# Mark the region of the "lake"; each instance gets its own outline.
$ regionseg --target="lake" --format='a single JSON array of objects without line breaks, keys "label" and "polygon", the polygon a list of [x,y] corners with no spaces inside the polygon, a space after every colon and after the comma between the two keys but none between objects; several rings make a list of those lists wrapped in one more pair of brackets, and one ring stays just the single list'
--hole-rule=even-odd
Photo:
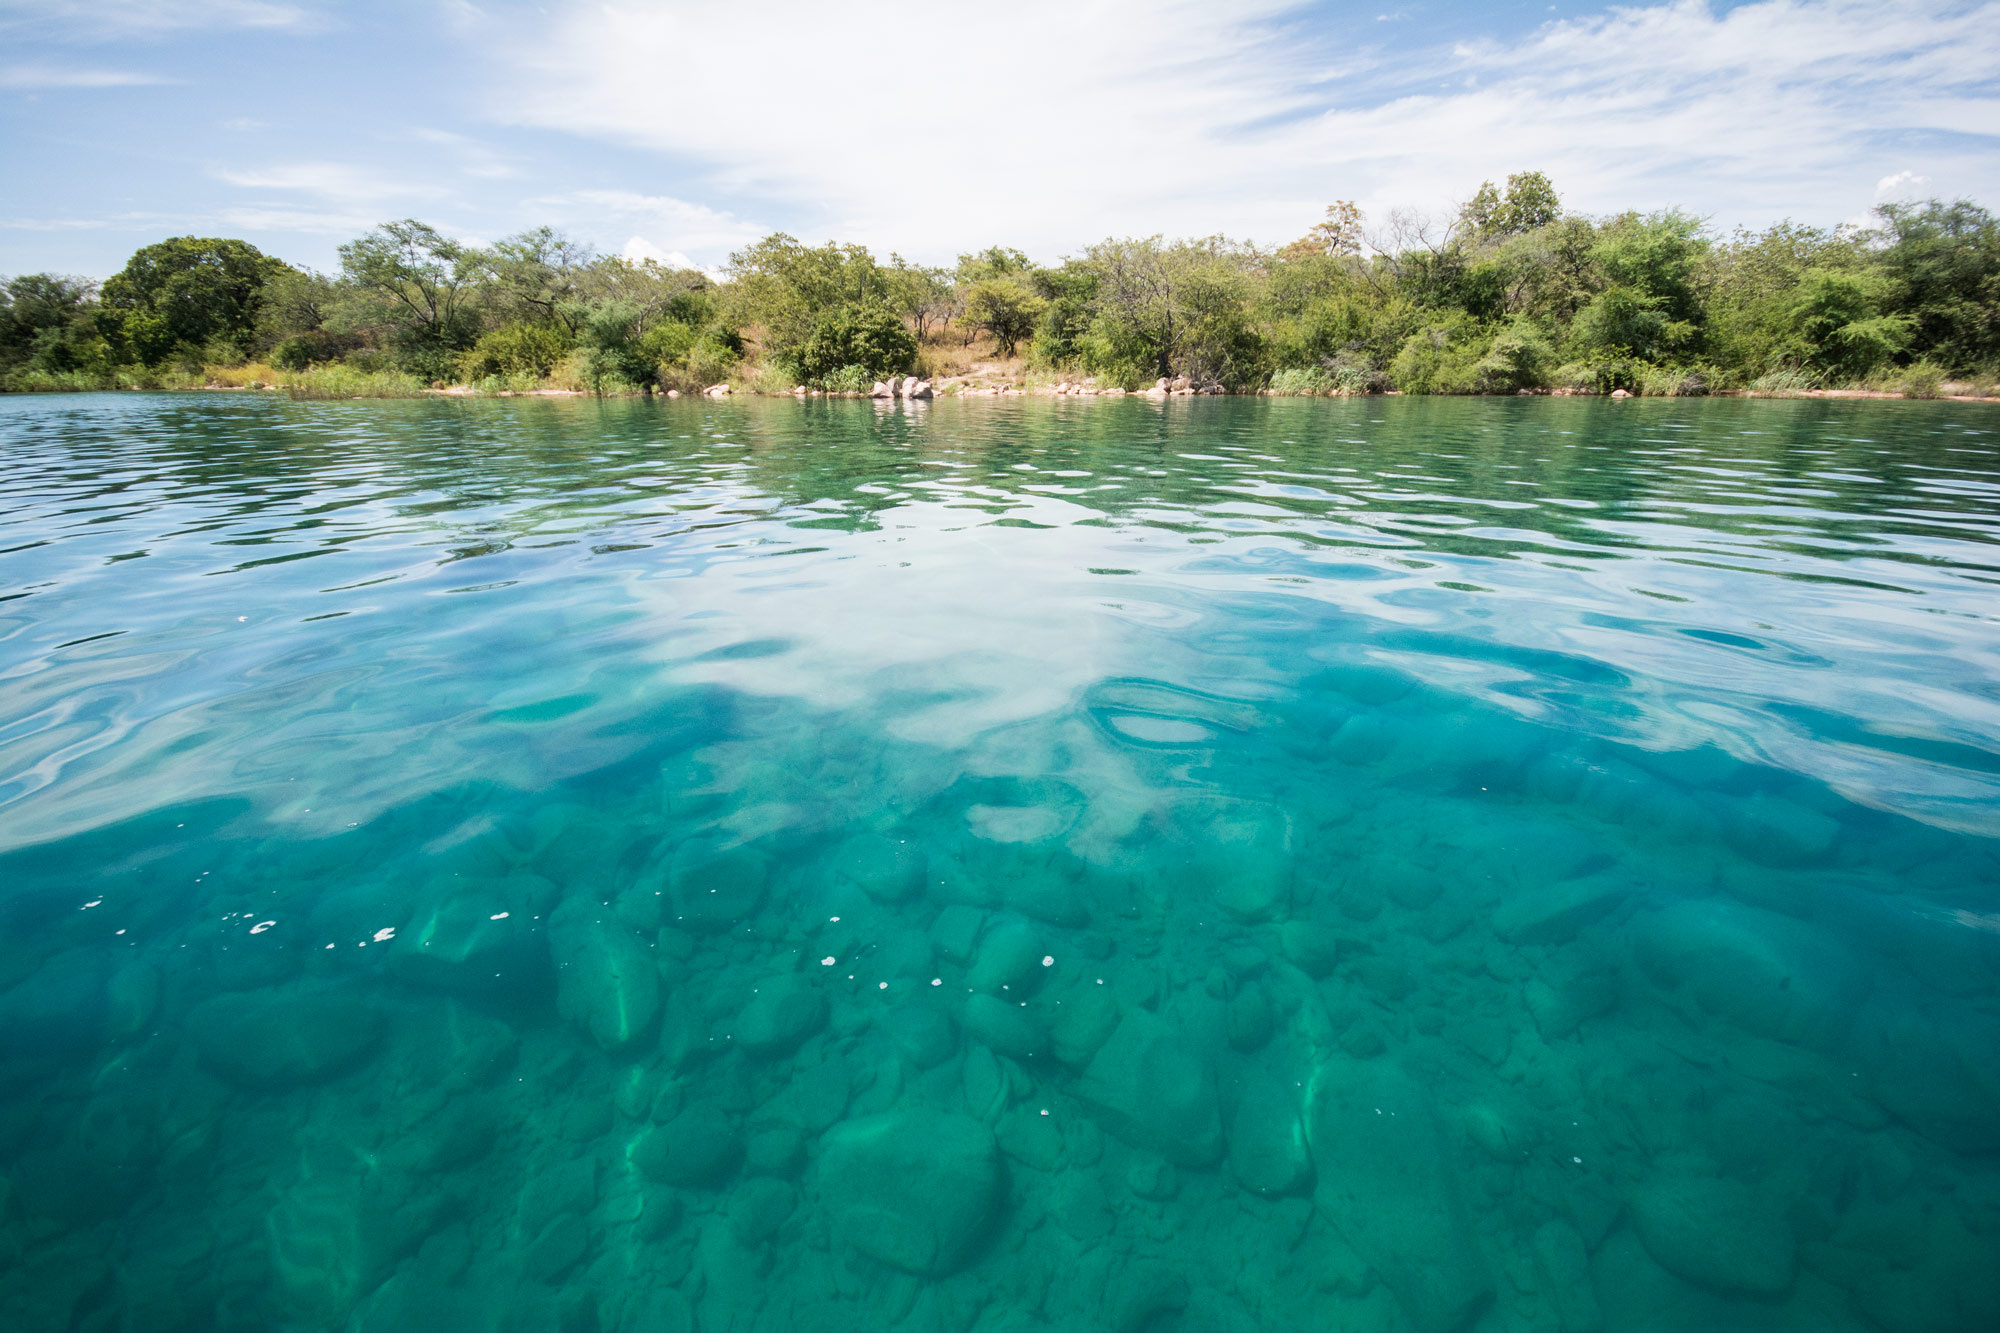
[{"label": "lake", "polygon": [[1716,400],[470,401],[312,403],[225,393],[0,399],[0,1325],[12,1330],[947,1331],[1791,1330],[1944,1333],[2000,1327],[2000,424],[1987,404]]}]

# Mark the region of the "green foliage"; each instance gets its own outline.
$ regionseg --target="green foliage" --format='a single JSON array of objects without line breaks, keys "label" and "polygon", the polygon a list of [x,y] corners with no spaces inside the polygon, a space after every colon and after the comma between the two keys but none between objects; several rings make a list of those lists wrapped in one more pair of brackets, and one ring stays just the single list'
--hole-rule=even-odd
[{"label": "green foliage", "polygon": [[[1546,346],[1532,330],[1510,330],[1497,338],[1489,329],[1461,315],[1451,315],[1408,336],[1389,367],[1389,377],[1396,387],[1407,394],[1511,393],[1530,384],[1520,376],[1539,376],[1548,355]],[[1495,348],[1504,336],[1507,345]]]},{"label": "green foliage", "polygon": [[1910,317],[1882,313],[1889,297],[1890,283],[1879,275],[1865,271],[1817,269],[1807,270],[1784,304],[1784,323],[1790,334],[1779,346],[1790,354],[1786,359],[1822,372],[1827,377],[1843,381],[1864,377],[1896,356],[1912,341],[1914,321]]},{"label": "green foliage", "polygon": [[867,368],[857,365],[848,365],[840,368],[820,378],[816,386],[828,393],[865,394],[871,390],[876,378]]},{"label": "green foliage", "polygon": [[1949,376],[1945,367],[1937,362],[1924,360],[1912,363],[1890,380],[1890,388],[1908,399],[1935,399],[1942,396],[1942,389]]},{"label": "green foliage", "polygon": [[243,241],[217,238],[177,237],[140,248],[120,272],[105,282],[102,292],[103,306],[123,313],[122,328],[129,348],[143,364],[157,365],[171,357],[200,360],[202,353],[243,356],[251,346],[265,289],[287,267]]},{"label": "green foliage", "polygon": [[1531,171],[1509,175],[1504,195],[1489,181],[1484,183],[1462,210],[1461,221],[1480,240],[1527,234],[1549,226],[1561,215],[1560,200],[1553,184],[1544,173]]},{"label": "green foliage", "polygon": [[849,368],[858,368],[874,378],[913,370],[919,349],[915,338],[892,311],[881,305],[851,305],[838,307],[816,320],[806,338],[783,362],[792,378],[813,387],[825,387],[828,377]]},{"label": "green foliage", "polygon": [[1540,330],[1532,322],[1522,319],[1495,334],[1480,357],[1471,367],[1469,383],[1472,393],[1511,393],[1547,387],[1555,366],[1554,351]]},{"label": "green foliage", "polygon": [[459,369],[468,382],[495,376],[526,376],[536,379],[547,379],[573,348],[569,320],[559,322],[510,324],[485,333],[474,347],[462,355]]},{"label": "green foliage", "polygon": [[344,279],[371,307],[362,318],[384,331],[402,369],[424,380],[447,380],[456,367],[458,354],[473,345],[481,330],[469,301],[485,263],[481,254],[413,218],[387,224],[339,248]]},{"label": "green foliage", "polygon": [[1336,386],[1333,377],[1323,367],[1312,367],[1284,369],[1273,373],[1269,388],[1272,393],[1281,396],[1311,396],[1334,393]]},{"label": "green foliage", "polygon": [[1003,357],[1013,357],[1019,344],[1033,336],[1046,303],[1021,276],[1010,274],[973,281],[962,288],[963,317],[972,328],[984,328],[994,337],[998,354]]},{"label": "green foliage", "polygon": [[388,223],[343,245],[337,275],[296,271],[237,239],[178,237],[142,247],[100,293],[90,282],[39,273],[0,282],[0,388],[154,387],[273,378],[386,392],[456,380],[495,392],[543,383],[621,393],[733,383],[756,390],[806,383],[843,392],[922,364],[953,374],[969,360],[943,338],[989,336],[1002,356],[1025,350],[1037,374],[1087,373],[1135,389],[1161,376],[1291,393],[1580,391],[1690,394],[1744,385],[1767,394],[1859,383],[1922,396],[2000,376],[2000,219],[1968,200],[1885,206],[1875,230],[1780,225],[1719,239],[1685,212],[1626,213],[1602,219],[1566,214],[1548,177],[1528,171],[1482,187],[1455,216],[1441,221],[1399,209],[1375,232],[1352,203],[1336,203],[1300,239],[1274,251],[1222,240],[1110,239],[1050,267],[1002,245],[962,254],[949,270],[775,233],[733,255],[729,279],[606,255],[547,227],[476,249],[412,218]]},{"label": "green foliage", "polygon": [[1893,311],[1911,318],[1910,351],[1959,371],[2000,368],[2000,218],[1965,199],[1948,204],[1934,200],[1919,205],[1890,204],[1876,210],[1883,224],[1874,239],[1880,247],[1876,262],[1894,290]]},{"label": "green foliage", "polygon": [[1151,377],[1184,375],[1196,381],[1239,387],[1264,381],[1263,340],[1251,323],[1249,305],[1254,293],[1253,269],[1260,257],[1252,250],[1216,238],[1168,244],[1157,238],[1109,240],[1091,248],[1080,262],[1094,277],[1088,331],[1076,341],[1080,366],[1131,387]]}]

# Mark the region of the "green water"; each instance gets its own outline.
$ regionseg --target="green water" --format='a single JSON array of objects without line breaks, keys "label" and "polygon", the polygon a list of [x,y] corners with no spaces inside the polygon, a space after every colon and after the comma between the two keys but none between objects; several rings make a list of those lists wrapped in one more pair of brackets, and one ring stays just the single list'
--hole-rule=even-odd
[{"label": "green water", "polygon": [[1215,1331],[1993,1330],[2000,1311],[2000,414],[1983,405],[1518,400],[822,403],[464,402],[313,404],[217,395],[0,400],[0,1328],[11,1330],[946,1331]]}]

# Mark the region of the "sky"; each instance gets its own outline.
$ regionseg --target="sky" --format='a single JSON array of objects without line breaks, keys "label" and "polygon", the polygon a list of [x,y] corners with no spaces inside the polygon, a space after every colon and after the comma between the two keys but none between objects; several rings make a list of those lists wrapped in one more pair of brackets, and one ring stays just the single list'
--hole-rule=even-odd
[{"label": "sky", "polygon": [[1965,197],[2000,208],[2000,0],[1674,0],[1616,5],[1248,0],[1011,0],[1006,6],[898,3],[437,0],[0,0],[0,275],[40,271],[107,277],[139,246],[174,234],[237,236],[302,267],[335,269],[339,244],[384,220],[412,216],[480,244],[546,223],[609,252],[709,267],[775,229],[934,263],[998,243],[1049,263],[1110,235],[1216,235],[1277,245],[1304,233],[1334,199],[1355,200],[1378,228],[1396,207],[1444,216],[1488,179],[1543,170],[1573,212],[1686,208],[1722,231],[1790,219],[1825,226],[1864,220],[1881,201]]}]

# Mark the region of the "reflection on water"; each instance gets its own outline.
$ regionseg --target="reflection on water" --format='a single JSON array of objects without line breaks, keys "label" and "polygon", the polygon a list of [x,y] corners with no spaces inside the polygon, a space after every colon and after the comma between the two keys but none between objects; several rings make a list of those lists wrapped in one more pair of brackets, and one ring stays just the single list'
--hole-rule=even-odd
[{"label": "reflection on water", "polygon": [[1984,405],[1516,400],[865,403],[462,402],[303,404],[219,395],[0,400],[0,1316],[11,1329],[1026,1329],[1976,1329],[2000,1326],[2000,610],[2000,433]]}]

